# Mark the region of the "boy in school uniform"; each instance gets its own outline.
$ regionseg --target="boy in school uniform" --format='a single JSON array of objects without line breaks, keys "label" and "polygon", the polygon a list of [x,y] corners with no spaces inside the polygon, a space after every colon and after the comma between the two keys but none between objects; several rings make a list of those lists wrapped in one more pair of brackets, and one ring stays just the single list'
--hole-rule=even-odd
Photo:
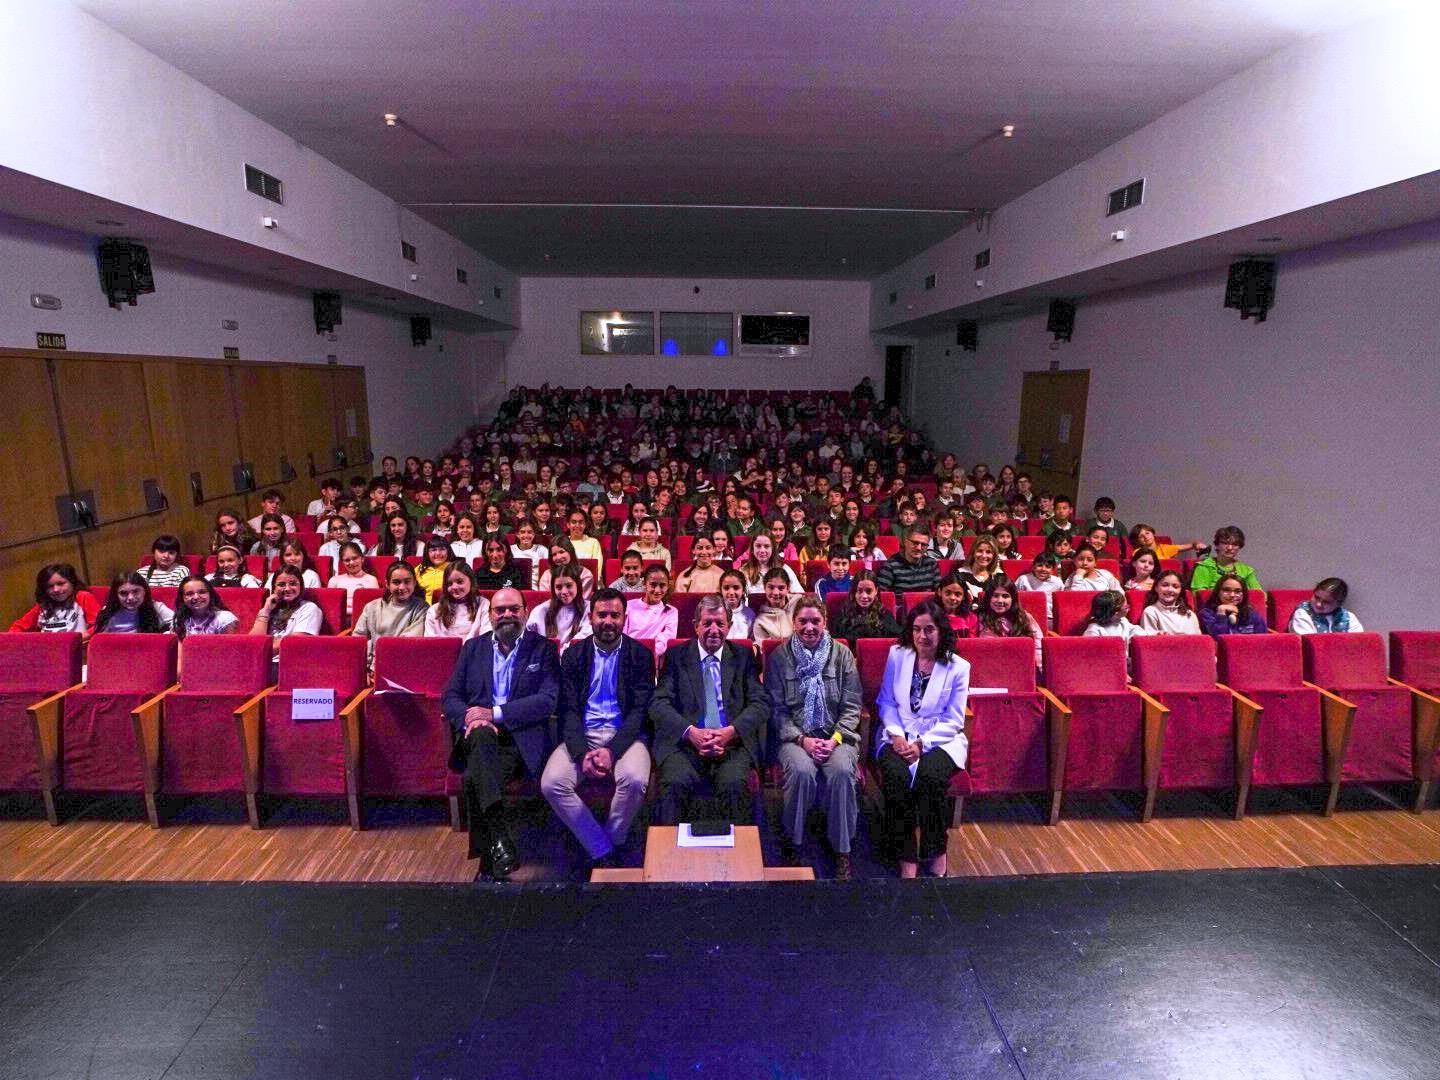
[{"label": "boy in school uniform", "polygon": [[830,549],[828,561],[828,573],[816,580],[815,592],[823,599],[831,593],[847,593],[852,589],[853,579],[849,572],[850,564],[850,555],[848,550],[839,544]]}]

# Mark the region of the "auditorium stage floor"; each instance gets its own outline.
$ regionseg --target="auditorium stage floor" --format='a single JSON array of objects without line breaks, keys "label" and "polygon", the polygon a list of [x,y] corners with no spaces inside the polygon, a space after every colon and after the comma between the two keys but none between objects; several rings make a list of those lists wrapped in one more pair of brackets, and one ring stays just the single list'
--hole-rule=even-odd
[{"label": "auditorium stage floor", "polygon": [[0,1076],[21,1078],[443,1078],[945,1078],[1091,1078],[1342,1077],[1434,1078],[1440,1068],[1440,867],[1217,871],[713,887],[318,885],[0,884]]},{"label": "auditorium stage floor", "polygon": [[[264,830],[248,829],[239,799],[182,800],[164,808],[166,826],[154,831],[145,824],[139,798],[89,799],[61,796],[62,826],[50,827],[40,815],[38,798],[0,799],[0,881],[143,881],[470,882],[475,866],[465,859],[465,837],[452,831],[440,802],[370,804],[363,832],[349,830],[340,801],[282,802],[269,807]],[[1228,798],[1191,793],[1162,796],[1154,821],[1139,823],[1136,798],[1117,796],[1066,800],[1064,817],[1054,828],[1043,825],[1040,799],[975,799],[966,804],[965,824],[950,833],[950,875],[960,878],[1045,873],[1440,863],[1440,812],[1433,808],[1417,816],[1397,804],[1409,789],[1345,788],[1336,814],[1327,820],[1316,812],[1322,796],[1316,791],[1256,791],[1245,820],[1231,821]],[[515,812],[525,865],[515,878],[520,883],[567,881],[583,875],[579,850],[538,800],[521,804]],[[872,858],[864,814],[855,854],[858,877],[888,877],[892,872]],[[817,838],[803,852],[822,878],[832,873],[831,862]],[[762,827],[767,864],[780,861],[775,830]],[[628,862],[638,867],[642,852],[634,850]],[[772,819],[779,816],[773,795],[769,800]]]}]

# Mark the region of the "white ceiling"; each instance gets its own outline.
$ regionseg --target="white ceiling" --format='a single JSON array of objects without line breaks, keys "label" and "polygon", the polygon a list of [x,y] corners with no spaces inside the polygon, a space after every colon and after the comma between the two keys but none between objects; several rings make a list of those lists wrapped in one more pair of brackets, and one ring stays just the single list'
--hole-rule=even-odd
[{"label": "white ceiling", "polygon": [[[669,5],[647,0],[413,3],[373,0],[80,0],[79,6],[215,90],[521,274],[870,278],[965,224],[958,210],[997,207],[1282,47],[1352,16],[1339,0],[919,0],[903,5],[695,0]],[[833,208],[829,210],[679,210],[674,205]],[[664,207],[488,206],[482,204],[669,204]],[[1007,122],[1017,126],[1015,139],[997,136]],[[402,125],[386,128],[385,112],[398,113]]]}]

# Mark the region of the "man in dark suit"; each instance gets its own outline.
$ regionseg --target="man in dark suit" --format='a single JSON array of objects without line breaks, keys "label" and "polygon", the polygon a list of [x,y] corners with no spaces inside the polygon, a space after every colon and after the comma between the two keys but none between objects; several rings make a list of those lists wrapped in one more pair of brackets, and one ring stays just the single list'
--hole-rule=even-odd
[{"label": "man in dark suit", "polygon": [[508,588],[497,591],[491,601],[492,631],[465,642],[442,700],[443,713],[457,737],[450,766],[464,772],[464,791],[470,830],[469,858],[485,858],[491,876],[502,880],[520,866],[518,849],[503,820],[503,790],[506,782],[523,771],[538,775],[544,760],[549,721],[556,708],[559,672],[556,645],[535,632],[523,632],[524,605],[520,591]]},{"label": "man in dark suit", "polygon": [[[604,861],[627,839],[633,819],[643,802],[649,784],[650,768],[648,710],[655,688],[655,665],[652,651],[623,633],[627,598],[616,589],[601,588],[593,596],[590,614],[593,636],[572,644],[561,660],[558,721],[561,744],[552,751],[541,778],[542,794],[596,863]],[[595,781],[614,780],[615,789],[607,819],[602,827],[576,792],[581,779]]]},{"label": "man in dark suit", "polygon": [[747,780],[760,755],[761,738],[770,713],[769,697],[759,680],[758,666],[748,645],[728,643],[729,615],[719,594],[703,596],[695,611],[695,642],[668,651],[649,713],[655,728],[654,752],[661,786],[660,809],[662,820],[671,824],[690,814],[690,802],[703,777],[708,779],[730,820],[739,825],[746,820]]}]

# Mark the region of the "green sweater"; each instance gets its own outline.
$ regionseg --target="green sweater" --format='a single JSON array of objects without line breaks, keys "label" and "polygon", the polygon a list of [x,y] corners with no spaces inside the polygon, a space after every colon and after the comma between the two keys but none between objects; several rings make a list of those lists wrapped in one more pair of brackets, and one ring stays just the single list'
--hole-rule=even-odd
[{"label": "green sweater", "polygon": [[1238,561],[1228,568],[1220,565],[1212,555],[1200,561],[1195,565],[1190,582],[1190,589],[1200,590],[1213,588],[1220,577],[1226,574],[1233,574],[1241,579],[1249,590],[1261,590],[1261,586],[1254,568]]}]

